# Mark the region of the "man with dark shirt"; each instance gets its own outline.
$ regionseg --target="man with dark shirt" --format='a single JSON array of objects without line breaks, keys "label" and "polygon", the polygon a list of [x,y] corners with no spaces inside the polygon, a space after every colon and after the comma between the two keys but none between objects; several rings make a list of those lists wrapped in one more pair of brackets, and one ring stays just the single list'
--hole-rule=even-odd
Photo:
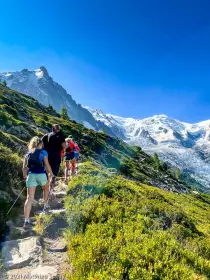
[{"label": "man with dark shirt", "polygon": [[53,173],[55,177],[56,177],[59,171],[59,169],[61,161],[61,157],[60,155],[62,150],[66,148],[65,138],[63,134],[60,129],[60,125],[56,124],[52,126],[52,132],[47,134],[43,136],[42,140],[44,144],[44,148],[48,153],[48,157],[49,163],[51,167]]}]

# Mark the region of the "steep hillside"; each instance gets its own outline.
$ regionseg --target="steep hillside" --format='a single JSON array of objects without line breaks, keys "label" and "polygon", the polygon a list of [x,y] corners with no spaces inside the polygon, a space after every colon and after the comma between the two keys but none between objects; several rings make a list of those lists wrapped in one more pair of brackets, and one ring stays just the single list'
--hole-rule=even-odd
[{"label": "steep hillside", "polygon": [[77,280],[90,279],[107,280],[111,279],[120,280],[153,280],[206,280],[210,279],[210,197],[204,194],[199,195],[189,194],[177,194],[169,192],[130,180],[118,175],[113,175],[109,170],[87,162],[80,169],[79,175],[70,184],[67,197],[65,203],[69,226],[66,236],[68,246],[69,266],[67,278]]},{"label": "steep hillside", "polygon": [[158,153],[159,157],[165,162],[181,169],[185,177],[186,178],[191,177],[191,182],[193,179],[196,186],[204,191],[209,191],[210,179],[210,121],[200,122],[202,123],[192,124],[181,122],[175,119],[170,118],[165,115],[159,115],[144,119],[124,118],[103,113],[102,111],[88,108],[89,110],[96,120],[99,120],[108,126],[112,130],[116,132],[121,131],[117,135],[124,139],[129,145],[138,145],[147,153],[152,155],[154,152]]},{"label": "steep hillside", "polygon": [[[51,107],[45,107],[32,98],[17,92],[6,87],[0,86],[0,147],[1,151],[0,156],[0,170],[1,182],[0,187],[1,195],[1,199],[4,199],[5,206],[1,208],[1,217],[4,222],[5,214],[11,204],[11,200],[17,195],[17,189],[21,189],[24,185],[21,175],[21,158],[26,149],[26,143],[32,136],[37,135],[41,136],[45,133],[51,130],[51,123],[59,123],[62,127],[64,134],[67,135],[72,134],[79,144],[81,148],[82,158],[86,160],[89,159],[94,160],[110,168],[114,168],[119,172],[136,180],[165,189],[178,192],[183,192],[187,191],[186,186],[179,182],[169,173],[160,167],[159,170],[154,169],[154,163],[153,159],[136,147],[130,147],[120,140],[102,133],[97,133],[96,131],[88,129],[74,121],[68,121],[61,119],[60,115],[54,111]],[[10,199],[6,198],[10,195]]]},{"label": "steep hillside", "polygon": [[42,66],[36,70],[32,70],[24,69],[21,71],[8,72],[0,73],[0,80],[5,80],[8,86],[13,89],[17,91],[30,96],[36,99],[42,104],[46,106],[52,105],[58,113],[64,105],[67,108],[70,118],[82,124],[88,128],[92,128],[98,131],[105,129],[110,135],[114,135],[112,131],[105,124],[98,121],[94,119],[91,113],[80,105],[75,102],[70,94],[60,85],[53,80],[50,76],[46,68]]}]

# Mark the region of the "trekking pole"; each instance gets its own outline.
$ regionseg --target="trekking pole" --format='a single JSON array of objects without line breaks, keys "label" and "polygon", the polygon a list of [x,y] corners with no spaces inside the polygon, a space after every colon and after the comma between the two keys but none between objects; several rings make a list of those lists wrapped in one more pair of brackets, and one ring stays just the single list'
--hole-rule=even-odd
[{"label": "trekking pole", "polygon": [[56,176],[53,176],[51,179],[49,192],[48,195],[47,203],[48,203],[51,196],[54,188],[55,186]]},{"label": "trekking pole", "polygon": [[10,208],[6,215],[7,216],[10,212],[19,198],[26,187],[24,185],[24,187],[18,196],[16,200],[15,200],[13,204]]}]

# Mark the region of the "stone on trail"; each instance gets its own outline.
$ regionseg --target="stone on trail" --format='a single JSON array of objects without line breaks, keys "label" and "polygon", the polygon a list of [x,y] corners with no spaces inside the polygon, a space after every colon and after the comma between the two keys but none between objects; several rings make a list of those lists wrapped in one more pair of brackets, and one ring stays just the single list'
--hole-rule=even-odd
[{"label": "stone on trail", "polygon": [[7,276],[6,278],[4,273],[2,272],[4,271],[0,271],[0,280],[5,280],[5,277],[7,280]]},{"label": "stone on trail", "polygon": [[34,214],[36,215],[40,215],[41,216],[54,214],[55,215],[64,215],[66,211],[66,209],[62,208],[60,209],[50,209],[48,213],[44,213],[43,211],[38,211]]},{"label": "stone on trail", "polygon": [[55,188],[54,189],[54,193],[61,191],[66,191],[67,187],[68,186],[64,183],[66,182],[60,181],[58,181]]},{"label": "stone on trail", "polygon": [[35,236],[37,235],[36,231],[32,229],[28,229],[28,230],[23,229],[23,227],[13,227],[11,228],[10,229],[10,233],[7,238],[6,241],[8,241],[16,239],[24,239],[28,237]]},{"label": "stone on trail", "polygon": [[64,215],[66,213],[66,209],[64,208],[60,209],[55,209],[50,211],[52,214],[57,215]]},{"label": "stone on trail", "polygon": [[6,269],[10,269],[21,268],[27,266],[31,266],[35,267],[40,264],[42,263],[42,259],[43,253],[42,248],[39,241],[36,237],[27,237],[29,238],[15,240],[7,241],[2,244],[3,248],[2,249],[2,256],[4,260],[4,268]]},{"label": "stone on trail", "polygon": [[[38,266],[37,268],[33,269],[30,273],[30,279],[43,279],[52,280],[57,278],[58,276],[58,269],[56,267],[48,266]],[[35,278],[35,277],[39,277],[40,278]]]},{"label": "stone on trail", "polygon": [[25,267],[20,269],[16,269],[10,270],[5,273],[5,275],[2,274],[2,278],[0,278],[0,280],[11,279],[43,279],[50,280],[59,279],[58,270],[56,266],[43,266],[39,265],[37,268]]},{"label": "stone on trail", "polygon": [[[10,220],[6,222],[6,224],[9,228],[8,234],[5,241],[8,241],[16,239],[20,239],[29,237],[34,236],[36,236],[36,233],[32,228],[27,230],[23,229],[23,226],[22,228],[24,221],[24,216],[20,215],[14,222]],[[30,220],[31,222],[34,221],[35,223],[35,219],[31,218]]]},{"label": "stone on trail", "polygon": [[64,198],[67,194],[67,192],[65,191],[62,191],[58,192],[54,194],[56,198]]},{"label": "stone on trail", "polygon": [[51,208],[52,209],[59,209],[63,207],[63,204],[62,203],[57,200],[59,199],[54,198],[56,199],[49,200],[49,205]]},{"label": "stone on trail", "polygon": [[38,203],[39,202],[34,199],[32,203],[31,215],[32,214],[33,214],[37,211],[42,209],[41,205]]}]

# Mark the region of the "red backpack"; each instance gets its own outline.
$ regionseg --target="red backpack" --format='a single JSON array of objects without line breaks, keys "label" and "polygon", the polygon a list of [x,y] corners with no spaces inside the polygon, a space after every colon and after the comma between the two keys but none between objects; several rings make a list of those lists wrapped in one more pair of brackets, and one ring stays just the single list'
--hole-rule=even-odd
[{"label": "red backpack", "polygon": [[66,143],[66,153],[74,153],[74,151],[75,145],[73,141],[67,140]]}]

